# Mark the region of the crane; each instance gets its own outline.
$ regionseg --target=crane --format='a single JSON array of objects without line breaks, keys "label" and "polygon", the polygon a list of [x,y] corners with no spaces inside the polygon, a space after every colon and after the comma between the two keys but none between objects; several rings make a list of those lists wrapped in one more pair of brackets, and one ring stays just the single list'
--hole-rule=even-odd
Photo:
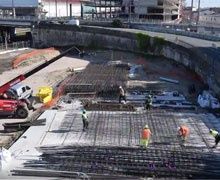
[{"label": "crane", "polygon": [[26,118],[28,115],[28,110],[30,110],[32,106],[32,104],[30,107],[28,101],[25,99],[18,99],[8,98],[4,98],[3,94],[7,92],[11,87],[17,84],[36,73],[37,72],[48,66],[52,63],[56,61],[67,54],[68,53],[73,50],[75,50],[79,53],[81,53],[81,52],[77,47],[73,46],[74,47],[69,48],[59,55],[44,63],[25,73],[20,75],[9,81],[1,86],[0,87],[0,116],[9,116],[9,115],[20,118]]}]

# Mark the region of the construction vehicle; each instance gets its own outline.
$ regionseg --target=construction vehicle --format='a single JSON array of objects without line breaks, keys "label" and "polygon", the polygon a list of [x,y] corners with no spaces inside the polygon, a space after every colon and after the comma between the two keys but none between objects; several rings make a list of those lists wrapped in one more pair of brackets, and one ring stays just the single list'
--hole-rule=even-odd
[{"label": "construction vehicle", "polygon": [[7,91],[14,86],[32,75],[56,61],[67,54],[69,52],[74,49],[76,49],[79,53],[80,51],[80,50],[74,46],[65,51],[59,55],[44,63],[38,66],[26,73],[18,76],[1,86],[0,87],[0,117],[3,116],[10,116],[20,118],[25,118],[28,116],[29,112],[33,107],[29,100],[25,99],[21,99],[8,96],[9,97],[7,97],[3,96],[6,94],[6,96],[7,96]]}]

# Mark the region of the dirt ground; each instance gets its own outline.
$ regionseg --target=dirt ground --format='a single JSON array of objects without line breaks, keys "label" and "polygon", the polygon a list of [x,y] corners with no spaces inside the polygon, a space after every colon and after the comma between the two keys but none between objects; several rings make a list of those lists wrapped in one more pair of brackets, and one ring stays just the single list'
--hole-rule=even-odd
[{"label": "dirt ground", "polygon": [[[127,62],[133,64],[140,65],[140,68],[136,69],[139,71],[138,74],[142,74],[142,77],[133,78],[133,79],[129,81],[128,88],[132,88],[133,85],[139,85],[142,90],[142,88],[152,90],[150,89],[173,91],[178,91],[186,96],[191,101],[195,102],[197,95],[201,89],[204,85],[200,78],[196,74],[185,67],[184,66],[173,61],[162,57],[148,56],[144,56],[137,54],[127,52],[113,51],[109,51],[102,50],[94,52],[88,52],[88,55],[83,58],[87,60],[94,63],[99,63],[111,61],[120,61]],[[159,77],[163,77],[179,81],[179,84],[169,83],[164,81],[160,81]],[[194,83],[196,90],[194,97],[188,93],[188,87]]]},{"label": "dirt ground", "polygon": [[26,50],[12,51],[10,53],[10,51],[7,53],[1,52],[0,59],[0,74],[1,76],[2,72],[7,71],[11,69],[12,69],[12,62],[15,57],[21,54],[26,53],[31,51],[33,49],[24,49]]},{"label": "dirt ground", "polygon": [[[87,61],[71,57],[63,57],[49,66],[40,71],[23,81],[22,83],[28,85],[34,90],[34,94],[36,94],[38,90],[39,87],[46,86],[54,86],[65,78],[70,73],[72,73],[68,70],[72,69],[85,67],[89,62]],[[43,62],[38,62],[32,64],[28,66],[19,67],[19,68],[3,72],[0,76],[0,85],[4,84],[5,83],[19,75],[29,71],[30,70],[42,63]]]}]

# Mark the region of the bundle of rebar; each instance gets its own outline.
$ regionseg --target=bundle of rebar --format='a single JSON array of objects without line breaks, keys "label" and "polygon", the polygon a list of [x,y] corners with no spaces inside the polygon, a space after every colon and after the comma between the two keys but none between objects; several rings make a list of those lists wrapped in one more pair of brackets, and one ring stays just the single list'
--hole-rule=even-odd
[{"label": "bundle of rebar", "polygon": [[95,92],[99,95],[106,95],[110,96],[118,91],[119,86],[126,86],[127,76],[128,72],[127,68],[118,67],[105,65],[104,64],[100,65],[91,65],[90,63],[84,71],[77,74],[72,77],[71,81],[67,84],[65,89],[66,93],[87,92]]},{"label": "bundle of rebar", "polygon": [[83,105],[86,110],[93,111],[100,111],[98,110],[107,111],[135,111],[135,107],[131,104],[120,104],[117,102],[113,103],[115,102],[97,102],[93,103],[92,101],[85,101],[84,100]]},{"label": "bundle of rebar", "polygon": [[189,149],[184,151],[159,148],[159,149],[155,147],[146,149],[144,148],[118,147],[90,146],[67,146],[65,147],[45,147],[40,149],[42,153],[40,160],[36,160],[25,163],[25,168],[42,169],[49,169],[61,171],[78,172],[82,172],[88,175],[93,174],[98,174],[121,175],[145,177],[176,178],[218,178],[220,174],[220,171],[218,167],[220,161],[219,157],[206,153],[202,153],[195,149]]}]

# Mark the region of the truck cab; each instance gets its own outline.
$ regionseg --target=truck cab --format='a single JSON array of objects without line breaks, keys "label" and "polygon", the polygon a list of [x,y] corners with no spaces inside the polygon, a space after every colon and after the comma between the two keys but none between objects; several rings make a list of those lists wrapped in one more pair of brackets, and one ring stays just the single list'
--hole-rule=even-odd
[{"label": "truck cab", "polygon": [[15,99],[27,99],[32,96],[33,92],[33,91],[29,86],[21,84],[20,82],[19,84],[17,84],[13,86],[7,91],[7,95],[10,97],[13,97]]}]

